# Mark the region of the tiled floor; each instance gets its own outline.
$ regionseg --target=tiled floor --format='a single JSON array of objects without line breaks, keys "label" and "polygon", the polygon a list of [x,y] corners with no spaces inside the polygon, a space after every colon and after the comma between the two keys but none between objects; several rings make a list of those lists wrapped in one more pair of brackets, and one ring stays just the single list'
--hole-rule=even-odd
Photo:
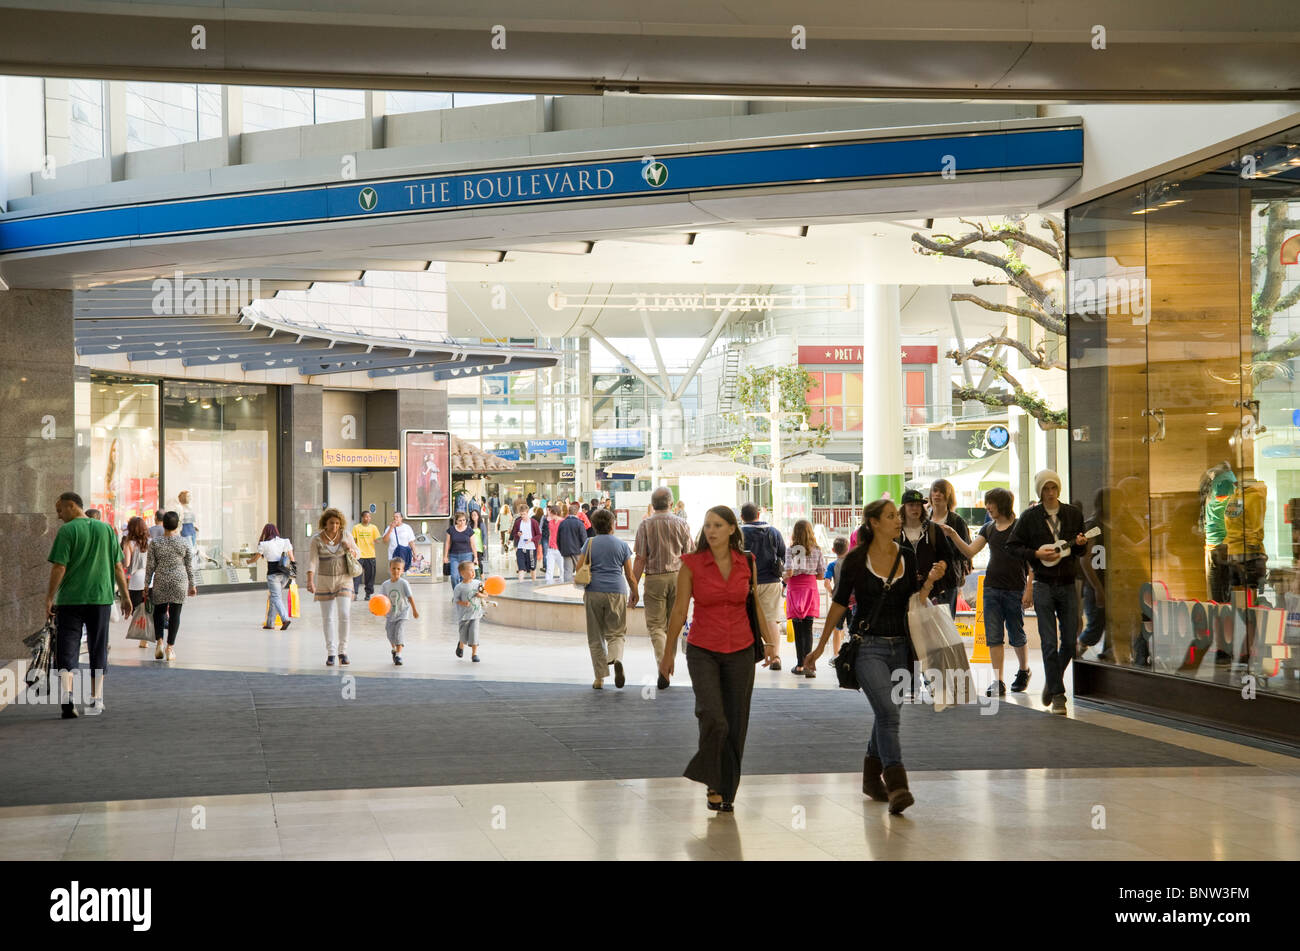
[{"label": "tiled floor", "polygon": [[[916,772],[909,778],[918,803],[898,818],[862,796],[857,774],[746,776],[732,816],[709,813],[700,787],[681,778],[327,791],[0,808],[0,857],[7,859],[939,859],[1300,859],[1300,759],[1072,705],[1070,717],[1216,754],[1242,764],[1234,767]],[[470,678],[589,685],[591,675],[584,634],[541,634],[484,624],[481,665],[455,658],[448,589],[443,584],[415,588],[424,616],[411,631],[404,668],[392,668],[382,622],[355,606],[351,673],[419,678]],[[261,631],[259,594],[223,594],[196,598],[187,605],[175,666],[312,673],[324,670],[319,618],[310,601],[287,633]],[[759,670],[758,689],[836,689],[827,671],[815,681]],[[654,672],[649,644],[630,643],[626,660],[631,683],[650,683]],[[113,641],[111,665],[157,663],[118,632]],[[1036,708],[1032,689],[1012,701]],[[1031,652],[1035,683],[1042,683],[1036,652]]]}]

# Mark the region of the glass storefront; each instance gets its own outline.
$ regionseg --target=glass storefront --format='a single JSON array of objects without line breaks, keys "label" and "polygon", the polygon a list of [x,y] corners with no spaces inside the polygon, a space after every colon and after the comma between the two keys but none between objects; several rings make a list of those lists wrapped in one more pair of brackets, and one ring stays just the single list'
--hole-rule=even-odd
[{"label": "glass storefront", "polygon": [[1103,596],[1092,631],[1105,630],[1101,662],[1271,694],[1300,698],[1300,380],[1300,129],[1071,209],[1068,216],[1067,308],[1069,340],[1072,499],[1103,526],[1103,548],[1093,558]]},{"label": "glass storefront", "polygon": [[84,443],[89,449],[89,464],[81,469],[80,492],[120,533],[132,516],[141,515],[151,525],[155,509],[183,511],[187,503],[192,518],[202,583],[253,580],[243,568],[245,551],[254,551],[264,523],[276,520],[276,410],[270,387],[257,385],[148,380],[113,374],[91,372],[88,386],[78,386]]}]

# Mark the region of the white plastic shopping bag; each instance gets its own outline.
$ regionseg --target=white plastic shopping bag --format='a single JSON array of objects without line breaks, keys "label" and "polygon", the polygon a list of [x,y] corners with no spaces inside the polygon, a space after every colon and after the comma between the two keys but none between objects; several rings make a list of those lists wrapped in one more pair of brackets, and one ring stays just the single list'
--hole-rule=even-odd
[{"label": "white plastic shopping bag", "polygon": [[923,678],[929,682],[935,710],[940,711],[953,704],[978,702],[978,695],[970,670],[964,644],[946,607],[932,604],[917,593],[910,598],[908,617],[909,632]]},{"label": "white plastic shopping bag", "polygon": [[153,617],[151,611],[147,610],[147,602],[143,602],[133,610],[126,638],[152,642],[156,640]]}]

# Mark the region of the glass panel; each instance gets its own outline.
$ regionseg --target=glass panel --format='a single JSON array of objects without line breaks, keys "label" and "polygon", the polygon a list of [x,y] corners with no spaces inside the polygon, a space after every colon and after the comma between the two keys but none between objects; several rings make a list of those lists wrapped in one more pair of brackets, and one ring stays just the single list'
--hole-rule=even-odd
[{"label": "glass panel", "polygon": [[127,151],[136,151],[164,147],[196,141],[198,136],[197,88],[195,84],[127,82],[125,86],[125,102],[127,125]]},{"label": "glass panel", "polygon": [[227,581],[225,569],[241,551],[253,550],[264,523],[275,521],[275,453],[276,411],[269,387],[172,381],[164,384],[165,460],[164,504],[182,514],[187,505],[193,517],[194,532],[182,531],[202,553],[200,579],[207,584]]},{"label": "glass panel", "polygon": [[197,89],[198,131],[199,139],[203,140],[221,137],[223,133],[222,118],[222,86],[214,84],[198,84]]},{"label": "glass panel", "polygon": [[243,132],[254,132],[313,124],[314,108],[311,88],[254,87],[242,87]]},{"label": "glass panel", "polygon": [[153,525],[159,497],[159,454],[158,385],[112,375],[93,374],[90,383],[90,483],[86,505],[100,511],[102,520],[121,532],[133,516],[145,517],[147,525]]},{"label": "glass panel", "polygon": [[324,123],[359,119],[365,117],[365,92],[360,90],[334,89],[315,89],[315,123]]},{"label": "glass panel", "polygon": [[68,84],[69,96],[69,164],[103,157],[105,153],[104,126],[103,82],[98,80],[70,80]]},{"label": "glass panel", "polygon": [[447,109],[452,107],[452,93],[406,91],[387,91],[386,96],[386,113],[391,114]]},{"label": "glass panel", "polygon": [[[1084,572],[1095,584],[1086,585],[1084,638],[1113,662],[1146,664],[1150,658],[1149,639],[1137,635],[1143,628],[1143,602],[1150,603],[1149,476],[1148,438],[1157,431],[1147,412],[1147,328],[1143,314],[1134,314],[1128,295],[1119,293],[1129,280],[1143,281],[1146,272],[1145,191],[1137,187],[1071,210],[1067,222],[1069,236],[1066,305],[1070,336],[1071,495],[1081,500],[1090,526],[1102,527],[1099,550],[1086,560]],[[1022,510],[1031,500],[1018,500]]]}]

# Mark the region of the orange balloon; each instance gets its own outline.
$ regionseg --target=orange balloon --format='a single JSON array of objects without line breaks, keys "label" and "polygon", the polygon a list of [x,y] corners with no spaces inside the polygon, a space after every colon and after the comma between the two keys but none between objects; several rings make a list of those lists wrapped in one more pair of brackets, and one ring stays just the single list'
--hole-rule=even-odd
[{"label": "orange balloon", "polygon": [[369,602],[369,609],[372,614],[379,616],[384,616],[388,614],[391,609],[391,603],[389,598],[381,594],[373,595]]},{"label": "orange balloon", "polygon": [[506,585],[504,577],[498,576],[488,576],[484,582],[484,592],[490,596],[494,596],[502,594],[505,590]]}]

